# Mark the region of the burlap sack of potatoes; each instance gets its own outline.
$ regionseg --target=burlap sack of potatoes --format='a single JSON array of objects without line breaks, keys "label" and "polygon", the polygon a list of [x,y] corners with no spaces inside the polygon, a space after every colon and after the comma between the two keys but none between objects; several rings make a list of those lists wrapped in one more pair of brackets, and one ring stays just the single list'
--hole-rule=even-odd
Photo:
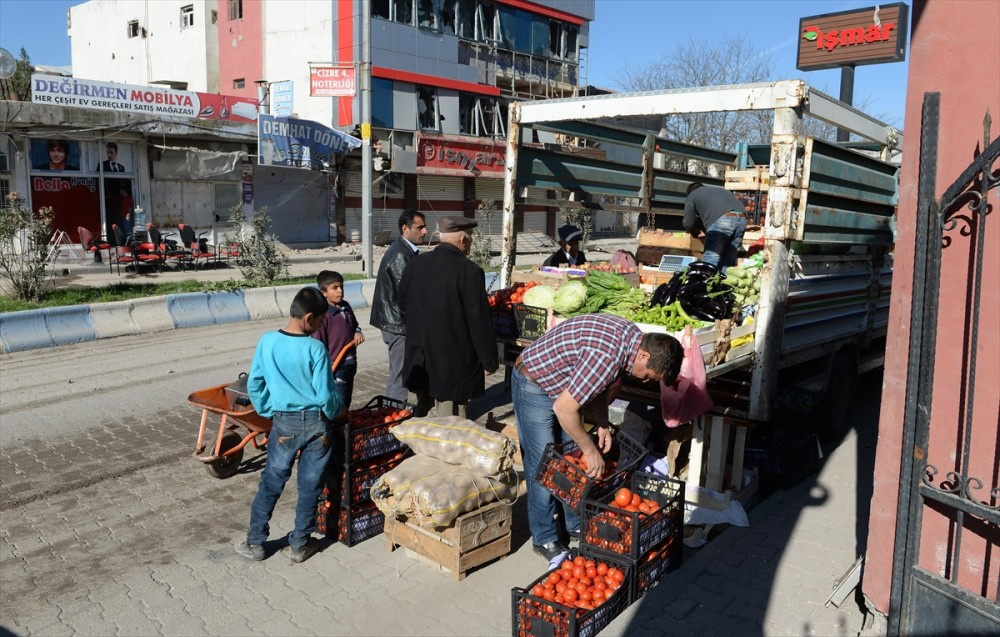
[{"label": "burlap sack of potatoes", "polygon": [[371,495],[374,502],[379,509],[389,517],[402,517],[412,515],[413,511],[413,502],[407,495],[412,485],[433,475],[451,465],[431,456],[418,454],[406,459],[397,466],[379,477],[371,488]]},{"label": "burlap sack of potatoes", "polygon": [[496,500],[513,501],[517,494],[517,474],[511,470],[498,477],[484,477],[464,466],[451,465],[445,467],[435,474],[412,484],[407,495],[406,508],[413,510],[406,516],[426,528],[445,527],[450,525],[456,517],[479,508]]},{"label": "burlap sack of potatoes", "polygon": [[473,421],[456,416],[427,418],[412,418],[394,427],[392,431],[396,438],[408,445],[418,455],[422,454],[434,457],[454,465],[462,465],[482,476],[493,476],[508,471],[512,466],[516,445],[512,440],[502,434],[492,431]]}]

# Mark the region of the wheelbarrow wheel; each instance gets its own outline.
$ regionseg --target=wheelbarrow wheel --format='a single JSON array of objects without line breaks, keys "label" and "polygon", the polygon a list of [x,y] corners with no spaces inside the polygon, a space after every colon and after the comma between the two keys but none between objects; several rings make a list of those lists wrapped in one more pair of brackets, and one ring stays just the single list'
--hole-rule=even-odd
[{"label": "wheelbarrow wheel", "polygon": [[[220,479],[226,479],[236,474],[238,470],[243,457],[244,450],[240,449],[239,451],[227,457],[211,462],[205,464],[205,468],[208,473],[214,477]],[[223,435],[220,447],[220,454],[224,454],[227,451],[239,445],[243,438],[236,431],[228,431]]]}]

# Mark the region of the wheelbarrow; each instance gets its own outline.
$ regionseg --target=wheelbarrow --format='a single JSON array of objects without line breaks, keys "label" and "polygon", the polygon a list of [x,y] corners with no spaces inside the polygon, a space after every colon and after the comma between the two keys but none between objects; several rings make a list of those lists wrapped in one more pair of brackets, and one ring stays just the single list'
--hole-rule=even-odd
[{"label": "wheelbarrow", "polygon": [[[247,444],[252,443],[256,449],[266,449],[267,438],[272,426],[272,420],[257,414],[246,393],[244,373],[236,383],[224,384],[193,392],[186,401],[202,410],[199,433],[193,457],[204,464],[208,473],[214,477],[223,479],[233,476],[238,470]],[[220,420],[212,452],[207,453],[206,434],[209,413],[219,414]],[[340,352],[330,367],[334,372],[348,351],[354,346],[350,342]],[[246,427],[248,433],[242,437],[238,431],[241,426]]]},{"label": "wheelbarrow", "polygon": [[[203,463],[209,474],[216,478],[223,479],[230,477],[236,473],[242,460],[245,446],[252,442],[257,449],[264,449],[272,424],[271,419],[259,416],[249,400],[243,400],[238,389],[233,390],[233,384],[223,384],[194,392],[188,396],[187,402],[202,409],[199,434],[193,457]],[[206,432],[209,413],[219,414],[220,418],[217,434],[214,443],[206,454]],[[242,426],[249,430],[245,436],[241,436],[238,429]]]}]

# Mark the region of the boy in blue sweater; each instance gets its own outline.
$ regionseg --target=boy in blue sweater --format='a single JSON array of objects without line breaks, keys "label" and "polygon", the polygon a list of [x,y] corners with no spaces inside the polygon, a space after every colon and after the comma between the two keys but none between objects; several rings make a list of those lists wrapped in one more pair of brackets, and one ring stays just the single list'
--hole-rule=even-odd
[{"label": "boy in blue sweater", "polygon": [[315,528],[317,502],[323,486],[323,480],[333,447],[332,421],[341,410],[341,401],[335,388],[327,351],[319,341],[308,337],[323,324],[329,304],[316,288],[304,288],[296,294],[290,308],[290,319],[283,329],[264,334],[258,342],[247,381],[248,394],[258,415],[272,418],[266,466],[262,472],[258,492],[252,504],[249,529],[246,537],[235,544],[236,553],[256,562],[266,557],[263,545],[269,534],[269,521],[298,455],[297,483],[298,489],[294,530],[288,535],[292,563],[301,563],[316,552],[319,543],[311,535]]},{"label": "boy in blue sweater", "polygon": [[317,286],[329,304],[329,309],[321,327],[311,335],[325,345],[331,364],[335,361],[345,346],[352,344],[352,348],[347,351],[334,372],[335,384],[340,393],[344,411],[349,410],[351,406],[354,380],[358,367],[356,349],[365,339],[353,309],[344,297],[344,278],[339,272],[324,270],[317,275]]}]

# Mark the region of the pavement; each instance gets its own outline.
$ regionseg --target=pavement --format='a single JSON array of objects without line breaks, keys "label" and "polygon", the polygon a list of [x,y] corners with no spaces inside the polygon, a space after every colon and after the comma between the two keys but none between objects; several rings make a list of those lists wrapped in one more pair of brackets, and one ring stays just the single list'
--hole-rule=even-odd
[{"label": "pavement", "polygon": [[[397,551],[388,554],[381,536],[351,548],[326,542],[320,555],[293,567],[280,555],[249,565],[232,552],[232,542],[242,531],[264,456],[249,454],[240,473],[224,482],[210,478],[189,458],[193,410],[185,406],[173,407],[165,383],[193,389],[223,381],[247,366],[254,338],[275,321],[252,321],[0,355],[3,394],[0,419],[0,635],[149,634],[182,635],[278,634],[287,635],[510,635],[510,588],[528,584],[544,572],[546,564],[530,550],[523,501],[516,504],[511,556],[475,570],[461,583]],[[703,548],[685,550],[685,563],[604,629],[604,635],[858,635],[866,617],[856,590],[837,608],[826,603],[837,581],[865,551],[878,416],[879,380],[868,373],[862,381],[852,415],[856,426],[838,445],[827,446],[820,470],[789,490],[778,491],[749,511],[750,527],[725,527]],[[355,388],[355,406],[382,392],[386,373],[384,346],[370,334]],[[473,403],[472,414],[481,422],[488,411],[510,416],[509,396],[494,377],[485,397]],[[270,553],[280,552],[291,518],[291,495],[284,496],[275,515]],[[297,259],[292,270],[308,275],[334,263],[341,272],[361,271],[360,262]],[[106,274],[81,266],[68,275],[97,286]],[[205,271],[198,278],[240,278],[233,270]],[[121,354],[142,344],[141,360],[122,361]],[[191,273],[161,273],[143,279],[191,278]],[[44,432],[57,427],[66,432],[54,438]],[[367,325],[367,309],[358,316]]]}]

